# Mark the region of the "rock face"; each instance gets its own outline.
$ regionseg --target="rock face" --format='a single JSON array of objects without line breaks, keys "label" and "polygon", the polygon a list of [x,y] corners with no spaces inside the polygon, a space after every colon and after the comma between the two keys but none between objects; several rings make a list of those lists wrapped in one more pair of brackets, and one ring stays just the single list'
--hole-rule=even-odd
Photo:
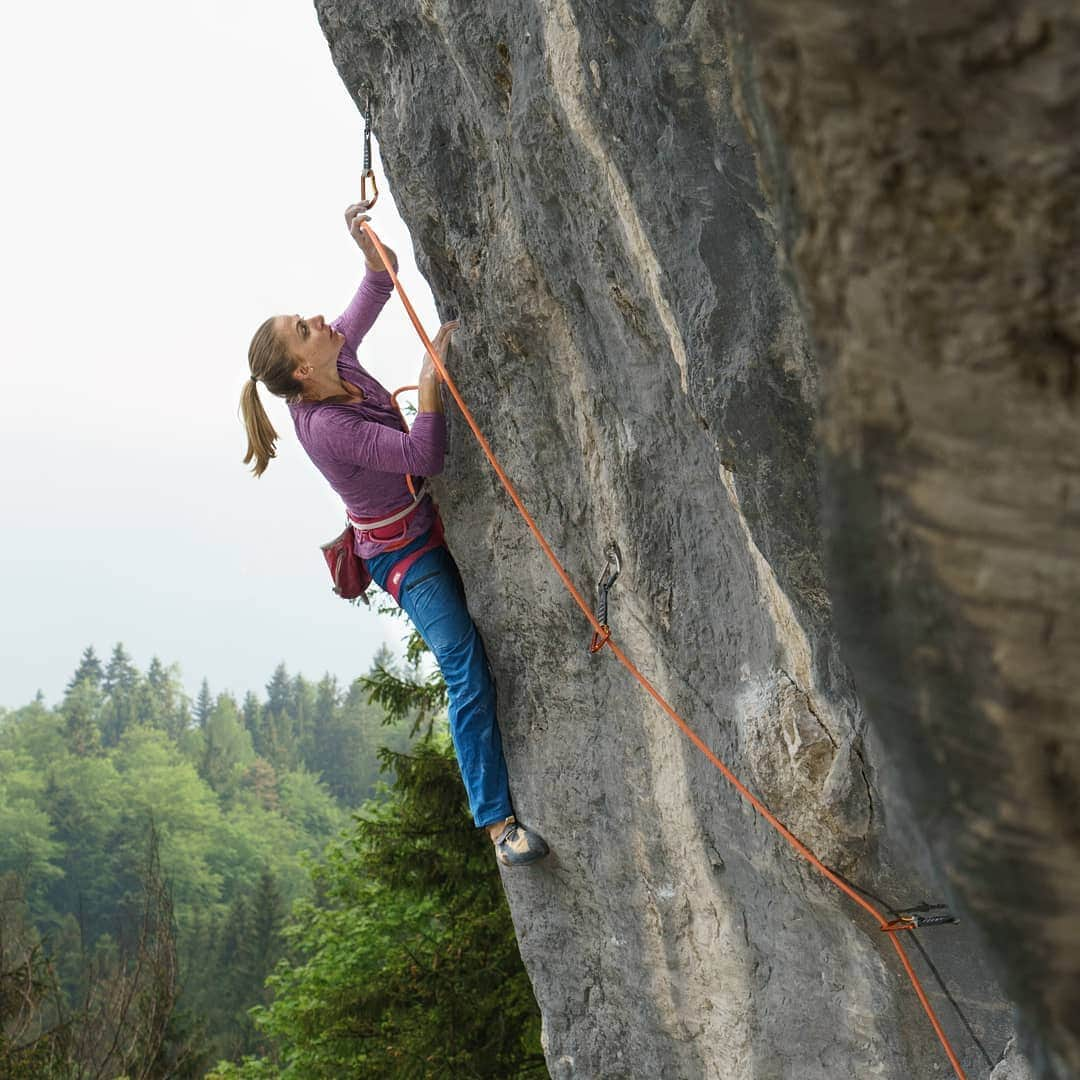
[{"label": "rock face", "polygon": [[769,111],[753,118],[761,144],[784,148],[763,170],[772,185],[793,185],[798,195],[787,216],[799,284],[822,364],[820,437],[824,448],[823,497],[830,529],[832,591],[845,660],[854,669],[861,700],[917,810],[923,831],[950,889],[985,931],[1011,994],[1069,1076],[1080,1072],[1080,684],[1080,122],[1080,8],[1063,2],[868,5],[822,1],[798,5],[753,0],[746,4],[751,77]]},{"label": "rock face", "polygon": [[[442,312],[464,322],[450,366],[470,406],[570,574],[588,589],[614,540],[624,556],[610,615],[614,638],[699,734],[808,846],[889,912],[925,902],[954,904],[963,923],[906,936],[933,1003],[970,1076],[1023,1076],[1029,1067],[1014,1048],[1012,1001],[1022,1008],[1021,1039],[1040,1077],[1080,1068],[1077,908],[1080,872],[1075,666],[1080,583],[1076,275],[1076,19],[1062,6],[1011,21],[998,5],[953,3],[947,15],[916,2],[874,22],[854,3],[630,3],[316,0],[336,65],[352,91],[371,81],[384,168]],[[505,879],[523,953],[544,1017],[547,1061],[553,1077],[902,1078],[948,1075],[949,1063],[877,925],[792,853],[610,657],[586,653],[590,632],[458,419],[439,492],[450,538],[495,670],[517,811],[552,843],[550,860]],[[983,86],[1020,114],[988,110],[984,144],[965,128]],[[1016,145],[1002,117],[1023,125]],[[934,128],[943,101],[952,125]]]}]

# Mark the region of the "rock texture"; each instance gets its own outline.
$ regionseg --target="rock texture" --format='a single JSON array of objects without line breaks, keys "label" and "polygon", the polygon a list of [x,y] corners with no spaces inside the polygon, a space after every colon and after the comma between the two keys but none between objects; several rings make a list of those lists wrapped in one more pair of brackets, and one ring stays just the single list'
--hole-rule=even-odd
[{"label": "rock texture", "polygon": [[[961,926],[920,933],[915,961],[970,1076],[1023,1075],[999,972],[1026,1011],[1023,1034],[1043,1076],[1064,1075],[1075,1059],[1076,940],[1059,908],[1076,885],[1075,738],[1065,724],[1077,568],[1075,456],[1075,324],[1055,315],[1057,362],[1040,382],[958,289],[937,297],[943,278],[1011,272],[965,240],[964,196],[946,183],[937,224],[958,250],[917,244],[920,188],[894,178],[895,216],[880,222],[873,192],[891,174],[868,167],[876,109],[840,94],[885,69],[841,4],[808,4],[789,27],[781,4],[622,3],[389,0],[380,6],[317,0],[336,66],[353,92],[372,82],[384,168],[442,312],[465,324],[451,365],[466,398],[568,570],[586,589],[614,539],[625,562],[610,613],[615,638],[699,733],[817,854],[890,909],[949,900],[967,916]],[[544,832],[555,853],[543,866],[505,879],[524,958],[543,1012],[549,1069],[553,1077],[904,1078],[948,1075],[949,1066],[886,940],[860,911],[792,854],[606,654],[587,655],[589,631],[459,421],[439,498],[498,680],[503,728],[519,814]],[[1034,313],[1013,342],[1034,341],[1035,309],[1066,313],[1070,293],[1047,269],[1075,256],[1074,201],[1054,202],[1070,147],[1041,129],[1025,131],[1046,181],[1020,228],[1032,275],[1016,277],[1015,309]],[[1008,670],[1043,679],[1031,701],[1010,696]],[[1056,663],[1036,670],[1025,627],[1036,626]],[[1046,412],[1005,413],[1025,387]],[[1033,525],[1025,534],[994,515],[1006,505]],[[988,578],[1001,585],[997,607],[977,603]],[[933,27],[961,50],[967,26]],[[898,90],[920,101],[918,79],[895,77]],[[1029,960],[1056,949],[1039,982]],[[1033,897],[1021,875],[1038,865],[1040,892]],[[1025,806],[1032,774],[1044,784]],[[998,473],[1010,455],[1023,470]],[[1002,764],[1020,746],[1023,765]]]},{"label": "rock texture", "polygon": [[784,216],[800,288],[821,362],[823,497],[830,529],[831,583],[845,659],[854,670],[862,699],[915,806],[934,857],[955,896],[986,933],[1011,997],[1022,1005],[1052,1072],[1080,1074],[1080,683],[1080,11],[1069,1],[860,4],[750,0],[744,5],[748,79],[768,109],[751,118],[760,144],[783,150],[763,158],[768,187],[795,189]]}]

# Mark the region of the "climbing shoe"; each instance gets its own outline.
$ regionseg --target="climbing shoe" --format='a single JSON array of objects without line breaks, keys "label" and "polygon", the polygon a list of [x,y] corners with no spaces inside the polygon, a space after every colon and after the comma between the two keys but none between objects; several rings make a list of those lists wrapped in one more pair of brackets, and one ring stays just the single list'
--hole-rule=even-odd
[{"label": "climbing shoe", "polygon": [[549,848],[541,837],[516,821],[515,817],[509,817],[505,823],[505,827],[495,842],[496,855],[499,862],[508,867],[522,866],[537,861],[548,854]]}]

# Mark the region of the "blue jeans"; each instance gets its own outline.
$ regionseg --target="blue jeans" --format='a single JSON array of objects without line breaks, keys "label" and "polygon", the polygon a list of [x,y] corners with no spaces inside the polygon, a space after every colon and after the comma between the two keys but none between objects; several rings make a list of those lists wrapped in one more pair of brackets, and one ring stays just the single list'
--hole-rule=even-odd
[{"label": "blue jeans", "polygon": [[[448,689],[450,731],[475,824],[480,827],[499,822],[512,814],[507,772],[496,715],[496,695],[482,641],[469,613],[459,572],[447,548],[440,546],[421,557],[409,569],[400,588],[401,605],[437,660]],[[382,588],[394,565],[411,551],[421,547],[428,538],[427,534],[399,550],[382,554],[366,560],[374,581]]]}]

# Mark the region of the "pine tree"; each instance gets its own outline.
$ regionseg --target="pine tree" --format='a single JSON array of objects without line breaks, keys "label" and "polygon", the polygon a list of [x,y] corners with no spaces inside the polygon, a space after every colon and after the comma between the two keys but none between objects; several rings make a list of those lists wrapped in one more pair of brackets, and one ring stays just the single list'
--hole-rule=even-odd
[{"label": "pine tree", "polygon": [[106,694],[111,695],[121,692],[129,692],[134,689],[139,679],[139,673],[137,669],[121,643],[116,643],[112,653],[102,681],[102,688]]},{"label": "pine tree", "polygon": [[279,663],[267,687],[267,701],[261,712],[258,730],[254,735],[255,747],[260,756],[265,758],[278,769],[288,768],[296,761],[293,707],[294,703],[293,687],[284,663]]},{"label": "pine tree", "polygon": [[336,678],[326,672],[316,687],[315,715],[315,726],[317,730],[331,721],[340,700],[340,692]]},{"label": "pine tree", "polygon": [[267,694],[266,707],[268,711],[284,713],[289,709],[291,693],[290,680],[284,662],[278,664],[270,681],[266,686]]},{"label": "pine tree", "polygon": [[121,643],[116,643],[102,681],[101,686],[107,698],[106,705],[102,712],[100,725],[103,744],[108,747],[117,745],[123,735],[138,719],[139,702],[137,693],[141,677]]},{"label": "pine tree", "polygon": [[87,681],[95,688],[100,688],[104,675],[104,669],[91,644],[84,650],[78,667],[66,687],[66,691],[70,692],[81,682]]},{"label": "pine tree", "polygon": [[286,917],[285,906],[272,871],[265,866],[254,888],[238,895],[231,905],[224,927],[217,962],[228,1000],[235,1003],[229,1038],[231,1057],[258,1049],[259,1037],[247,1010],[254,1003],[267,1004],[271,996],[265,985],[267,977],[281,956],[284,948],[282,932]]},{"label": "pine tree", "polygon": [[421,638],[414,633],[410,638],[406,656],[407,666],[403,672],[396,663],[386,664],[384,652],[378,653],[371,670],[359,680],[371,703],[379,705],[384,711],[386,724],[396,724],[411,718],[411,734],[423,731],[430,734],[434,720],[445,711],[448,701],[446,686],[440,671],[436,669],[425,676],[421,674],[421,660],[426,648]]},{"label": "pine tree", "polygon": [[252,691],[248,691],[245,695],[242,705],[242,717],[244,725],[253,738],[253,744],[257,737],[261,724],[262,705],[257,697]]},{"label": "pine tree", "polygon": [[88,679],[76,684],[66,695],[60,709],[66,723],[66,736],[68,745],[75,756],[84,757],[96,754],[100,751],[102,739],[99,723],[102,705],[102,694]]},{"label": "pine tree", "polygon": [[174,741],[179,740],[190,723],[189,702],[180,684],[178,667],[174,664],[166,667],[156,655],[152,659],[147,671],[145,683],[148,694],[149,704],[155,718],[155,726],[161,726]]},{"label": "pine tree", "polygon": [[204,677],[201,684],[198,697],[195,704],[194,717],[197,724],[200,728],[204,727],[214,707],[214,701],[209,687],[208,680]]},{"label": "pine tree", "polygon": [[249,1001],[260,1000],[267,1004],[270,996],[263,985],[267,975],[272,971],[283,950],[282,932],[286,915],[285,906],[275,878],[269,867],[264,866],[252,898],[250,929],[250,945],[255,959],[252,984],[249,995],[244,998]]},{"label": "pine tree", "polygon": [[204,750],[199,765],[200,774],[219,795],[229,795],[234,791],[240,769],[254,762],[255,755],[250,734],[241,723],[235,701],[229,694],[221,694],[204,724]]},{"label": "pine tree", "polygon": [[311,683],[298,674],[293,679],[290,686],[290,709],[292,741],[288,767],[295,768],[307,761],[314,748],[314,739],[315,690]]}]

